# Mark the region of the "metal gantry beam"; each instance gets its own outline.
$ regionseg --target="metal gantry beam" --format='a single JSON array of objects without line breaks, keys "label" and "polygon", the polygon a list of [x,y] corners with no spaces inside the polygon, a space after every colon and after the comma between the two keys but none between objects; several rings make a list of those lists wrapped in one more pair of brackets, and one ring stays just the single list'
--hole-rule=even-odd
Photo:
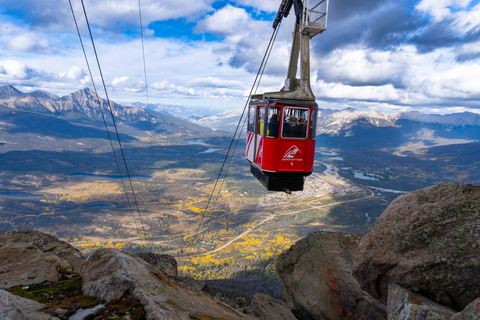
[{"label": "metal gantry beam", "polygon": [[[276,28],[283,18],[288,16],[293,6],[295,10],[296,20],[294,28],[291,52],[285,85],[279,92],[269,92],[262,94],[253,95],[251,99],[257,99],[266,100],[272,98],[303,100],[315,101],[315,97],[311,89],[310,82],[310,39],[319,34],[325,31],[327,26],[328,0],[282,0],[272,27]],[[299,60],[300,58],[300,79],[296,78]]]}]

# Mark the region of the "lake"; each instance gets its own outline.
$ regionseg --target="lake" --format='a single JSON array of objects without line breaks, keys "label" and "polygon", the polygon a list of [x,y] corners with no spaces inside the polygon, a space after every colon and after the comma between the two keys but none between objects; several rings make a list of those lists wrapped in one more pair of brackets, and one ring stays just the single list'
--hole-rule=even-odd
[{"label": "lake", "polygon": [[28,193],[0,193],[0,195],[7,197],[22,198],[32,198],[45,197],[42,195],[40,195]]},{"label": "lake", "polygon": [[210,145],[203,142],[204,141],[200,139],[196,139],[194,140],[189,140],[185,141],[189,144],[194,145],[200,145],[209,147]]},{"label": "lake", "polygon": [[382,176],[374,174],[365,174],[358,172],[352,172],[354,173],[354,177],[360,179],[365,180],[369,180],[378,181],[378,179],[371,176],[376,176],[382,178],[383,178]]},{"label": "lake", "polygon": [[210,149],[211,145],[204,143],[202,139],[197,139],[193,140],[189,140],[185,141],[189,144],[194,145],[199,145],[207,147],[209,147],[207,150],[199,152],[197,152],[201,154],[204,153],[211,153],[219,151],[223,149],[224,148],[211,148]]},{"label": "lake", "polygon": [[88,208],[110,208],[113,206],[106,204],[95,204],[97,205],[92,205],[85,207]]},{"label": "lake", "polygon": [[224,148],[210,148],[204,151],[198,153],[211,153],[222,150]]}]

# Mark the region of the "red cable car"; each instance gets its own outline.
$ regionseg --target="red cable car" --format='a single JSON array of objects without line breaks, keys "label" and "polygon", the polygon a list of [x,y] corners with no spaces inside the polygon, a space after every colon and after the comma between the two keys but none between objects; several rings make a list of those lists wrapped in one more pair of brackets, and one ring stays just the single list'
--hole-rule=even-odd
[{"label": "red cable car", "polygon": [[[328,0],[282,0],[280,7],[273,25],[274,29],[294,6],[296,19],[288,71],[284,87],[278,92],[269,92],[252,96],[249,107],[246,152],[246,159],[251,165],[251,173],[270,191],[284,191],[288,193],[303,190],[304,178],[312,173],[314,161],[316,130],[318,111],[318,106],[310,86],[310,39],[326,30],[326,20],[328,5]],[[301,62],[300,79],[296,78],[299,57]]]},{"label": "red cable car", "polygon": [[283,191],[287,192],[303,190],[304,177],[310,175],[313,170],[314,155],[315,151],[316,124],[318,109],[316,102],[295,100],[273,99],[266,102],[255,100],[250,102],[248,116],[246,159],[251,165],[251,173],[270,191]]}]

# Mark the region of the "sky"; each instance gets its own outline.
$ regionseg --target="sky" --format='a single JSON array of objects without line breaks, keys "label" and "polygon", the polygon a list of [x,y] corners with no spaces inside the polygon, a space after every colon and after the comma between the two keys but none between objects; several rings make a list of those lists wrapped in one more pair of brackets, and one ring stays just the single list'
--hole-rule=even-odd
[{"label": "sky", "polygon": [[[387,113],[416,110],[428,113],[480,112],[480,0],[403,0],[329,0],[327,31],[311,40],[311,85],[320,108],[341,109],[351,107],[362,110],[377,110]],[[83,0],[110,98],[117,102],[147,102],[139,11],[139,1],[141,9],[149,103],[224,109],[240,108],[244,105],[273,30],[272,24],[281,0],[248,0],[226,1],[204,0]],[[68,1],[26,0],[0,0],[0,85],[12,85],[24,92],[44,90],[61,96],[92,85]],[[278,91],[283,85],[288,65],[294,20],[293,13],[283,21],[258,92]],[[80,0],[71,0],[96,84],[101,83]]]}]

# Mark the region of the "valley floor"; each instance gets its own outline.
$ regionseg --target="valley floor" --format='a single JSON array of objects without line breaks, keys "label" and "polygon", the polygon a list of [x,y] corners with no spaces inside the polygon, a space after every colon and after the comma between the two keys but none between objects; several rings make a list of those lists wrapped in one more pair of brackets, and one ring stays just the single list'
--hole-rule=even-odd
[{"label": "valley floor", "polygon": [[[404,192],[433,184],[440,174],[439,169],[433,170],[424,176],[416,171],[409,171],[410,164],[397,164],[390,158],[380,158],[374,153],[357,154],[349,151],[318,148],[314,173],[305,180],[305,191],[291,194],[267,192],[250,173],[241,150],[235,157],[226,180],[220,180],[207,213],[205,208],[223,159],[228,138],[213,135],[204,138],[208,145],[186,143],[191,137],[177,138],[174,143],[149,146],[150,141],[145,138],[143,148],[126,142],[125,155],[129,165],[138,208],[133,203],[133,197],[128,180],[121,182],[108,149],[86,149],[78,144],[76,151],[44,151],[38,150],[6,151],[0,155],[4,168],[0,175],[0,228],[6,230],[30,228],[53,234],[67,241],[88,255],[99,247],[115,247],[130,252],[151,251],[166,253],[175,256],[179,263],[180,275],[206,280],[212,291],[232,296],[244,295],[248,299],[251,294],[264,291],[275,297],[281,297],[281,286],[275,270],[275,259],[278,254],[312,231],[323,230],[357,232],[366,233],[374,226],[375,220],[392,200]],[[214,152],[204,152],[212,147],[217,148]],[[128,198],[124,191],[125,182]],[[455,179],[447,175],[443,178]]]}]

